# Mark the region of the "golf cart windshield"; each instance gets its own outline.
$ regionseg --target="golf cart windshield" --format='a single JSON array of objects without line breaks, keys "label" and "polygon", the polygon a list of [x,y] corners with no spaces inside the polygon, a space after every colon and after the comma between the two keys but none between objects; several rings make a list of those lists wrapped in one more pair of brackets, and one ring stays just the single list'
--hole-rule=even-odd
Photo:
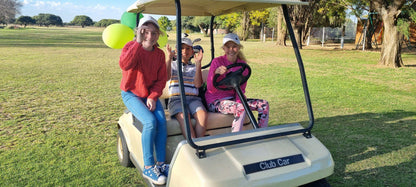
[{"label": "golf cart windshield", "polygon": [[[129,7],[127,11],[134,13],[143,13],[163,15],[176,15],[177,33],[176,39],[178,48],[178,51],[181,51],[181,16],[211,16],[211,24],[210,29],[212,34],[214,17],[219,15],[242,11],[247,11],[277,6],[281,4],[283,10],[286,23],[290,36],[298,63],[309,117],[309,126],[304,129],[295,130],[271,134],[261,135],[250,138],[231,140],[223,142],[218,142],[210,144],[200,145],[195,144],[195,143],[190,136],[190,122],[187,117],[185,119],[187,139],[188,144],[195,148],[198,156],[201,158],[205,157],[205,150],[218,147],[254,141],[261,139],[270,138],[295,134],[303,133],[305,137],[310,138],[314,121],[311,103],[304,70],[303,64],[290,21],[288,13],[287,5],[307,5],[308,3],[301,0],[174,0],[139,0]],[[187,105],[184,104],[185,99],[184,84],[182,73],[181,63],[178,63],[178,68],[179,85],[181,93],[182,106],[185,117],[188,115]],[[214,53],[213,36],[211,34],[211,56],[213,59]],[[181,62],[182,57],[181,53],[178,52],[177,61]],[[253,117],[249,115],[251,122]],[[253,128],[257,128],[255,124]]]}]

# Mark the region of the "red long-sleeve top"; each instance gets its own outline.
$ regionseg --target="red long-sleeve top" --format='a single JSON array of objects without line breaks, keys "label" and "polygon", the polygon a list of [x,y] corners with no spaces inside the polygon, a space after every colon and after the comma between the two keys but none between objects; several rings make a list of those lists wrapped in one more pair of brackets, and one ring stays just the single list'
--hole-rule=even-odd
[{"label": "red long-sleeve top", "polygon": [[156,101],[161,94],[166,84],[167,79],[167,75],[165,61],[165,55],[162,50],[155,46],[153,51],[148,51],[143,49],[142,45],[135,41],[131,41],[126,44],[122,50],[120,57],[119,64],[122,71],[122,78],[121,82],[120,89],[124,91],[130,91],[139,97],[152,99]]}]

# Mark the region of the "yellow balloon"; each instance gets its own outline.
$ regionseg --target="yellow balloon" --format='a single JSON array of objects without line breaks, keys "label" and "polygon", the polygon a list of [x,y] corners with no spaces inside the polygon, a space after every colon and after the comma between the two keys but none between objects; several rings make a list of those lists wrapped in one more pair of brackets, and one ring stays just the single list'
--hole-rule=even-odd
[{"label": "yellow balloon", "polygon": [[168,37],[166,32],[162,30],[161,29],[162,34],[160,35],[158,40],[157,43],[158,43],[160,48],[162,48],[166,45],[168,41]]},{"label": "yellow balloon", "polygon": [[102,38],[104,43],[109,47],[115,49],[119,49],[123,48],[126,43],[133,40],[134,36],[134,31],[129,27],[125,25],[121,24],[112,24],[105,28],[105,29],[102,34]]}]

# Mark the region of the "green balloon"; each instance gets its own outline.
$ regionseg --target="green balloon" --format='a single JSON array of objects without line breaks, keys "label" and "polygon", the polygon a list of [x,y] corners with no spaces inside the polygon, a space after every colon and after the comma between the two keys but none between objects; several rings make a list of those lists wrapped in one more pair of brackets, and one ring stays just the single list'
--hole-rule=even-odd
[{"label": "green balloon", "polygon": [[121,24],[112,24],[107,27],[104,30],[102,34],[102,38],[104,43],[109,47],[115,49],[119,49],[123,48],[126,43],[133,40],[134,36],[134,31],[129,27],[125,25]]},{"label": "green balloon", "polygon": [[129,27],[134,30],[135,26],[136,28],[137,22],[137,15],[136,13],[124,12],[121,18],[121,24],[123,24]]},{"label": "green balloon", "polygon": [[163,48],[167,43],[168,41],[168,37],[166,32],[162,30],[161,29],[162,34],[160,35],[158,40],[157,43],[159,44],[159,48]]}]

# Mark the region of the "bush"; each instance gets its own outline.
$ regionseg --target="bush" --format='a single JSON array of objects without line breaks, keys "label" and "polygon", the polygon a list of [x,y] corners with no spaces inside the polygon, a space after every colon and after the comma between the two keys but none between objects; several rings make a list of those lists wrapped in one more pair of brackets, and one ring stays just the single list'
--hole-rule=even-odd
[{"label": "bush", "polygon": [[112,24],[116,23],[120,23],[120,20],[110,19],[103,19],[99,21],[94,24],[94,26],[99,27],[106,27]]},{"label": "bush", "polygon": [[7,29],[20,29],[20,27],[18,26],[10,25],[5,28]]}]

